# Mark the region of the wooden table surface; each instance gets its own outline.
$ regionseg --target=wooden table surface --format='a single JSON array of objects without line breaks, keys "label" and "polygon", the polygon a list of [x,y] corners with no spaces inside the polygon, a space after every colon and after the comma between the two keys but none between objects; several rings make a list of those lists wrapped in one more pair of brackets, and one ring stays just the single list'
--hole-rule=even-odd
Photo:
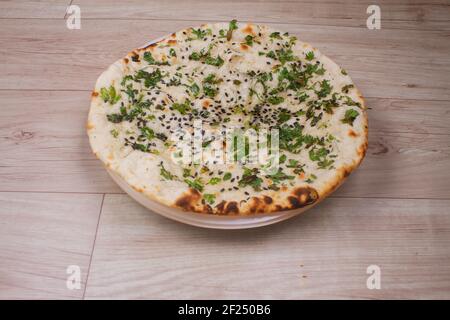
[{"label": "wooden table surface", "polygon": [[[443,0],[419,1],[270,0],[172,1],[54,0],[24,1],[0,1],[0,292],[0,298],[54,298],[61,299],[126,298],[271,298],[279,299],[326,298],[450,298],[450,2]],[[367,99],[369,110],[369,149],[363,164],[333,196],[303,215],[275,225],[252,230],[230,231],[207,230],[180,224],[146,210],[121,191],[91,153],[85,130],[90,91],[102,70],[133,48],[173,31],[205,22],[232,20],[261,22],[290,32],[317,47],[347,70]],[[66,29],[66,7],[71,4],[81,7],[81,30]],[[373,3],[381,7],[381,30],[368,30],[366,8]],[[71,265],[79,266],[81,271],[81,289],[68,290],[66,268]],[[369,290],[366,285],[369,265],[378,265],[381,271],[381,289]]]}]

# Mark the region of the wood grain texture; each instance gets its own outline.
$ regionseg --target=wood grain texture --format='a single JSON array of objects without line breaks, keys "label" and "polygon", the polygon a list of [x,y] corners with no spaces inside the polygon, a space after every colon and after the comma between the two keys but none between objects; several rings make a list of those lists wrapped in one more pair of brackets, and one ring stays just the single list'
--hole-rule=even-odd
[{"label": "wood grain texture", "polygon": [[[86,298],[192,298],[196,299],[227,298],[268,299],[340,298],[450,298],[450,229],[449,200],[328,199],[318,207],[287,222],[259,229],[228,232],[195,228],[173,222],[148,211],[124,195],[106,195],[93,256]],[[382,275],[381,290],[367,290],[366,285],[366,268],[373,263],[380,266]]]},{"label": "wood grain texture", "polygon": [[378,4],[382,12],[382,28],[392,28],[430,30],[436,30],[447,29],[450,13],[450,7],[448,1],[421,2],[417,1],[373,1],[369,0],[357,1],[328,0],[312,1],[274,1],[236,0],[214,1],[185,1],[181,0],[169,1],[159,1],[135,0],[118,2],[111,0],[102,0],[93,2],[86,0],[76,0],[72,3],[79,5],[83,9],[83,18],[94,19],[137,19],[178,20],[195,19],[201,21],[228,21],[235,18],[241,21],[246,21],[270,23],[280,23],[343,26],[361,27],[365,28],[368,15],[366,12],[368,5]]},{"label": "wood grain texture", "polygon": [[[103,195],[49,194],[41,194],[0,192],[0,299],[78,299],[82,298],[102,199]],[[82,273],[80,290],[68,290],[66,286],[67,277],[66,270],[69,265],[79,265]]]},{"label": "wood grain texture", "polygon": [[68,5],[70,4],[71,0],[45,0],[41,1],[23,0],[16,0],[12,1],[4,0],[0,2],[0,18],[19,18],[23,19],[30,18],[36,19],[45,18],[63,18],[65,14]]},{"label": "wood grain texture", "polygon": [[[366,29],[366,7],[374,1],[325,0],[315,1],[280,0],[166,1],[149,0],[99,1],[72,0],[81,7],[81,30],[68,30],[63,17],[70,0],[0,1],[0,101],[0,299],[51,298],[70,299],[89,298],[372,298],[450,298],[450,89],[450,4],[448,0],[380,0],[382,30]],[[369,148],[363,164],[333,196],[304,215],[277,225],[253,230],[228,232],[193,228],[166,219],[146,210],[123,193],[91,153],[85,129],[90,93],[99,74],[109,65],[135,47],[177,30],[207,22],[232,20],[262,22],[294,34],[317,47],[347,70],[366,98],[369,108]],[[82,272],[82,289],[71,291],[66,288],[66,267],[72,264],[80,265]],[[372,264],[380,265],[382,273],[382,290],[366,289],[366,267]]]},{"label": "wood grain texture", "polygon": [[89,108],[89,92],[39,91],[0,91],[0,97],[4,97],[3,103],[10,107],[4,108],[0,114],[0,152],[2,156],[0,160],[0,174],[2,178],[0,185],[0,191],[79,192],[120,192],[119,188],[113,183],[99,161],[92,154],[86,132],[85,125]]},{"label": "wood grain texture", "polygon": [[[198,25],[198,21],[166,21],[82,20],[82,30],[67,30],[64,20],[33,20],[26,24],[13,20],[0,20],[0,26],[4,31],[0,36],[0,42],[5,44],[0,51],[0,65],[5,74],[0,79],[0,89],[69,90],[91,90],[99,74],[109,65],[132,49],[144,44],[148,41],[186,27]],[[426,31],[381,29],[373,31],[363,28],[299,25],[293,24],[271,24],[271,26],[285,30],[314,45],[347,70],[366,97],[439,100],[450,100],[450,92],[447,85],[450,81],[450,50],[449,31]]]},{"label": "wood grain texture", "polygon": [[[86,116],[89,108],[89,92],[65,91],[0,91],[0,99],[9,107],[0,112],[0,152],[4,156],[0,159],[1,191],[77,192],[116,193],[122,192],[109,177],[99,161],[92,155],[85,131]],[[334,195],[340,197],[352,197],[449,198],[450,180],[450,138],[450,109],[447,102],[385,99],[368,99],[369,111],[369,149],[362,165]]]}]

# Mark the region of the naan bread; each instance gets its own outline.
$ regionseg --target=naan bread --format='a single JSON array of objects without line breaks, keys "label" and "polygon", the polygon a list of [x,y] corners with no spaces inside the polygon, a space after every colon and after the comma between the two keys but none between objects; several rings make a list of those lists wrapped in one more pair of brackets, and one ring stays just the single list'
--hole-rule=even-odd
[{"label": "naan bread", "polygon": [[[366,109],[362,96],[346,72],[316,49],[289,34],[260,25],[232,23],[208,24],[179,31],[145,48],[136,49],[110,66],[98,79],[92,97],[87,127],[91,146],[96,156],[111,170],[120,176],[133,188],[147,197],[164,205],[194,212],[227,215],[245,215],[303,208],[313,205],[335,190],[360,163],[366,152],[368,131]],[[215,163],[213,159],[200,165],[179,164],[172,160],[175,148],[173,137],[177,129],[185,129],[191,133],[195,119],[202,119],[205,132],[202,148],[225,148],[225,143],[208,135],[210,131],[218,133],[232,127],[258,130],[279,128],[279,171],[268,173],[265,164]]]}]

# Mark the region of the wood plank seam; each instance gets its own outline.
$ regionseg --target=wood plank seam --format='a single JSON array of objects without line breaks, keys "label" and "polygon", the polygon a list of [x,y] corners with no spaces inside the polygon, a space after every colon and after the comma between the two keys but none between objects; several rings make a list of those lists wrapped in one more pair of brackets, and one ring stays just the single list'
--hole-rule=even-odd
[{"label": "wood plank seam", "polygon": [[86,275],[86,279],[84,287],[83,295],[82,296],[82,300],[86,299],[85,298],[86,289],[88,284],[89,275],[91,266],[93,254],[94,253],[97,236],[98,231],[100,223],[101,216],[104,203],[105,197],[106,194],[103,194],[98,217],[95,233],[91,251],[89,260],[88,269]]},{"label": "wood plank seam", "polygon": [[71,6],[73,2],[73,0],[70,0],[69,4],[67,6],[66,11],[63,18],[64,19],[68,18],[67,17],[67,8]]},{"label": "wood plank seam", "polygon": [[[28,190],[30,191],[24,190],[26,191],[20,190],[1,190],[0,194],[5,193],[17,193],[40,194],[56,194],[91,195],[127,195],[127,192],[86,192],[72,191],[68,192],[50,191],[36,191]],[[399,196],[395,197],[379,196],[351,196],[343,195],[341,196],[331,195],[326,198],[329,199],[378,199],[401,200],[450,200],[450,196],[448,197],[436,197],[432,198],[424,197],[403,197]]]},{"label": "wood plank seam", "polygon": [[[186,21],[203,23],[212,22],[211,20],[201,19],[187,19],[147,18],[122,18],[112,17],[104,18],[98,17],[94,18],[90,17],[82,17],[82,20],[99,21],[105,20],[130,21],[172,21],[181,22]],[[279,21],[275,24],[280,25],[297,25],[317,27],[317,26],[330,27],[350,28],[357,29],[365,29],[365,26],[353,26],[330,24],[322,24],[324,23],[317,24],[305,23],[285,22]],[[0,21],[5,20],[57,20],[66,19],[67,15],[67,11],[62,18],[46,18],[16,17],[9,18],[7,17],[1,17]],[[387,30],[391,30],[420,31],[424,29],[416,29],[396,27],[383,27],[383,29]],[[245,22],[250,22],[258,24],[274,24],[275,22],[271,21],[259,20],[253,20],[251,21],[242,21]],[[416,20],[386,19],[382,20],[385,21],[410,21],[414,22]],[[215,19],[214,22],[228,22],[228,20],[219,19]],[[435,22],[446,22],[448,21],[442,20],[429,20]],[[436,29],[433,31],[446,31],[443,29]],[[341,19],[346,21],[351,19]],[[423,30],[425,31],[429,31],[431,30]]]}]

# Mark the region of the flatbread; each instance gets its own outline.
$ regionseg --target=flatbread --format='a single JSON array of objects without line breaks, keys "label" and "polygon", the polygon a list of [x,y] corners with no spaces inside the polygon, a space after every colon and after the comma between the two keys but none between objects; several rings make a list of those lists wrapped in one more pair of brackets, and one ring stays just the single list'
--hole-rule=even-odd
[{"label": "flatbread", "polygon": [[[334,191],[360,163],[366,153],[368,129],[366,107],[361,94],[345,71],[315,48],[291,35],[263,25],[232,23],[207,24],[179,31],[150,46],[134,50],[113,64],[98,78],[92,97],[87,127],[90,144],[95,155],[111,170],[127,182],[130,186],[150,199],[168,206],[194,212],[225,215],[245,215],[290,210],[312,206]],[[196,165],[177,162],[178,143],[174,137],[180,128],[186,131],[185,139],[193,132],[194,120],[201,120],[204,131],[201,149],[227,149],[226,143],[213,135],[233,127],[256,132],[273,129],[279,131],[279,170],[267,172],[268,165],[263,163],[215,163],[211,157]]]}]

